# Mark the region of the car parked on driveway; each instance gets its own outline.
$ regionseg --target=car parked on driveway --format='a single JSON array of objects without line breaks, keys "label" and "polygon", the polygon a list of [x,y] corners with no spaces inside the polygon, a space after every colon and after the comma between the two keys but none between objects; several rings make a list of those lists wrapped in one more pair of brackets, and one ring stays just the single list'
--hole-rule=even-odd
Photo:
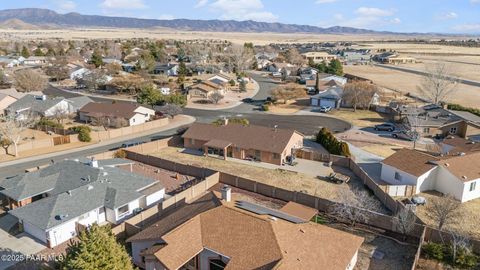
[{"label": "car parked on driveway", "polygon": [[242,101],[242,102],[247,103],[252,103],[255,101],[251,98],[244,98]]},{"label": "car parked on driveway", "polygon": [[414,141],[415,139],[415,134],[412,134],[414,133],[407,131],[403,130],[401,131],[397,131],[392,133],[392,137],[395,138],[396,138],[409,141]]},{"label": "car parked on driveway", "polygon": [[326,113],[330,111],[331,111],[332,108],[329,106],[321,106],[319,109],[320,112]]},{"label": "car parked on driveway", "polygon": [[377,131],[387,131],[391,132],[395,130],[396,128],[394,124],[392,123],[384,123],[382,124],[373,126],[375,127],[373,128]]}]

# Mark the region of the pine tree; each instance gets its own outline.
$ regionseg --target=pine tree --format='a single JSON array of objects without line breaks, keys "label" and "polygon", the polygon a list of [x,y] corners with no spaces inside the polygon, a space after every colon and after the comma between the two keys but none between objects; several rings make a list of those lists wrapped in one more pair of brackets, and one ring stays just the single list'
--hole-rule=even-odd
[{"label": "pine tree", "polygon": [[79,239],[80,241],[70,244],[67,250],[65,259],[62,264],[62,269],[71,269],[94,270],[100,269],[123,270],[132,270],[134,269],[129,256],[124,247],[117,243],[115,237],[112,233],[109,227],[101,227],[94,223],[90,228],[80,233]]},{"label": "pine tree", "polygon": [[103,65],[103,60],[101,54],[96,50],[95,50],[92,55],[91,58],[91,63],[95,65],[96,68],[97,66],[97,68]]},{"label": "pine tree", "polygon": [[21,52],[21,55],[25,58],[26,58],[30,57],[30,53],[28,49],[27,49],[24,45]]},{"label": "pine tree", "polygon": [[37,56],[45,56],[43,52],[40,48],[36,48],[34,51],[34,55]]},{"label": "pine tree", "polygon": [[333,59],[329,64],[327,70],[328,73],[335,75],[342,76],[343,74],[343,67],[340,61],[336,59]]},{"label": "pine tree", "polygon": [[187,68],[184,62],[182,60],[179,64],[178,71],[178,76],[177,80],[178,84],[182,85],[185,81],[185,78],[188,72]]}]

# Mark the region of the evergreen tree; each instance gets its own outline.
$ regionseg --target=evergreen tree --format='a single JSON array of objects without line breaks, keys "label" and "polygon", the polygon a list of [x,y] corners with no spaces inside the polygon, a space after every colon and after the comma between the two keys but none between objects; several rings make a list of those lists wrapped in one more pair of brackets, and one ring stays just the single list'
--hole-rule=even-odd
[{"label": "evergreen tree", "polygon": [[154,85],[150,84],[142,88],[141,92],[137,95],[137,102],[141,104],[145,104],[153,106],[158,104],[162,99],[162,94],[156,89]]},{"label": "evergreen tree", "polygon": [[33,53],[34,53],[35,56],[45,56],[45,55],[41,49],[40,48],[36,48]]},{"label": "evergreen tree", "polygon": [[46,55],[47,56],[55,56],[56,53],[55,52],[53,48],[49,47],[47,52]]},{"label": "evergreen tree", "polygon": [[90,60],[92,64],[94,64],[97,68],[103,65],[103,61],[102,56],[99,52],[98,50],[95,50],[92,55]]},{"label": "evergreen tree", "polygon": [[30,53],[27,47],[23,46],[21,53],[21,55],[25,58],[26,58],[30,57]]},{"label": "evergreen tree", "polygon": [[134,269],[129,256],[124,247],[117,243],[115,237],[112,233],[109,227],[101,227],[96,224],[94,224],[86,230],[80,233],[79,242],[71,243],[66,252],[66,256],[62,266],[63,269],[71,269],[94,270],[100,269],[123,270],[132,270]]},{"label": "evergreen tree", "polygon": [[243,80],[241,80],[239,86],[240,92],[246,92],[247,90],[247,83]]},{"label": "evergreen tree", "polygon": [[343,74],[343,67],[340,61],[336,59],[333,59],[329,64],[327,70],[328,73],[335,75],[342,76]]},{"label": "evergreen tree", "polygon": [[185,77],[187,76],[188,71],[186,66],[184,62],[182,60],[179,64],[178,71],[178,76],[177,80],[178,84],[182,85],[185,81]]}]

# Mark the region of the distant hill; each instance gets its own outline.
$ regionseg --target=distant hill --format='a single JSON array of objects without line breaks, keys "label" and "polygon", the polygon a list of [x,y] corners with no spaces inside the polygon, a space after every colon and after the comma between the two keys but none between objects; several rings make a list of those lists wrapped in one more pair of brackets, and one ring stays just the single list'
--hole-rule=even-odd
[{"label": "distant hill", "polygon": [[22,30],[39,29],[39,27],[35,25],[27,23],[19,19],[8,19],[8,20],[1,22],[0,23],[0,29],[7,29]]},{"label": "distant hill", "polygon": [[50,26],[55,25],[61,27],[94,27],[129,28],[148,28],[161,27],[170,28],[178,30],[203,31],[220,32],[263,32],[286,33],[305,33],[328,34],[395,34],[390,32],[379,32],[370,30],[336,26],[328,28],[323,28],[314,26],[250,21],[216,20],[192,20],[184,19],[164,20],[144,19],[120,17],[114,17],[94,15],[84,15],[77,13],[60,14],[54,11],[46,9],[30,8],[24,9],[16,9],[0,10],[0,21],[9,21],[14,20],[19,23],[21,21],[27,24],[39,26],[48,25]]}]

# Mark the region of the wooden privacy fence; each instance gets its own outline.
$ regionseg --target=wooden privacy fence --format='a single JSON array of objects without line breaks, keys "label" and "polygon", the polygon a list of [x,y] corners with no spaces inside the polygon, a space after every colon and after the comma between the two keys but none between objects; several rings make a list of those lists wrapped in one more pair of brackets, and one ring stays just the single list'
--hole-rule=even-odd
[{"label": "wooden privacy fence", "polygon": [[57,128],[45,125],[38,125],[34,128],[48,133],[49,132],[51,132],[60,135],[67,136],[65,135],[78,134],[75,131],[67,129]]},{"label": "wooden privacy fence", "polygon": [[60,137],[55,137],[53,138],[53,142],[54,146],[58,145],[67,144],[71,142],[70,137],[71,136],[58,136]]}]

